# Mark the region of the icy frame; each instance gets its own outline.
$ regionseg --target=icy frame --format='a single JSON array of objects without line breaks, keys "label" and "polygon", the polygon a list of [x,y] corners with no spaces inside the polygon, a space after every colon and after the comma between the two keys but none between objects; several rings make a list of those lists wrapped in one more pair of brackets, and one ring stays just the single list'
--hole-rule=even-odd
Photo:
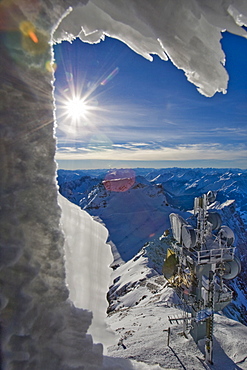
[{"label": "icy frame", "polygon": [[[154,53],[164,60],[170,58],[176,67],[184,70],[188,80],[197,86],[199,92],[209,97],[218,92],[226,93],[228,76],[224,68],[225,57],[220,44],[221,34],[224,30],[246,37],[243,25],[247,26],[247,2],[242,0],[165,0],[105,0],[75,1],[7,0],[0,3],[1,35],[0,51],[1,141],[1,234],[0,238],[1,264],[1,339],[2,351],[1,358],[4,369],[116,369],[113,358],[110,365],[104,365],[102,344],[93,344],[92,336],[86,334],[93,316],[90,311],[76,308],[68,298],[68,290],[65,283],[64,250],[64,237],[60,224],[61,209],[58,204],[57,195],[55,152],[56,148],[53,91],[52,44],[78,37],[84,42],[97,43],[104,39],[105,35],[121,40],[136,52],[151,61]],[[160,368],[125,360],[122,369]]]}]

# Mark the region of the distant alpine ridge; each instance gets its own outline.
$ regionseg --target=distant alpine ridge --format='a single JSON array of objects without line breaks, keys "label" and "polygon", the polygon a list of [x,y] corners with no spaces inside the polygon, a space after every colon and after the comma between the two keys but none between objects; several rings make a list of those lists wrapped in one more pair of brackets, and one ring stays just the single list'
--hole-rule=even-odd
[{"label": "distant alpine ridge", "polygon": [[[217,191],[217,200],[222,202],[228,199],[235,199],[237,208],[245,222],[247,222],[247,170],[237,169],[196,168],[192,169],[175,168],[157,169],[138,168],[134,170],[141,183],[161,184],[165,190],[167,199],[170,205],[186,210],[193,208],[193,200],[195,196],[199,196],[210,190]],[[78,205],[81,199],[86,197],[93,187],[103,181],[109,170],[79,170],[73,171],[60,169],[58,172],[58,183],[60,187],[60,192],[72,202]]]},{"label": "distant alpine ridge", "polygon": [[224,224],[229,226],[234,232],[236,252],[241,261],[242,271],[237,277],[228,283],[235,292],[234,299],[223,311],[226,315],[247,325],[247,189],[247,171],[238,169],[216,169],[212,168],[202,169],[186,169],[180,168],[154,169],[138,169],[86,170],[69,171],[65,170],[58,170],[58,183],[60,193],[69,200],[80,207],[106,226],[109,232],[109,243],[111,244],[114,257],[113,267],[131,260],[142,251],[147,256],[150,266],[160,273],[163,259],[171,237],[165,239],[161,237],[169,233],[170,228],[169,213],[178,213],[185,219],[191,219],[194,198],[206,193],[210,190],[217,191],[217,198],[212,206],[220,215]]}]

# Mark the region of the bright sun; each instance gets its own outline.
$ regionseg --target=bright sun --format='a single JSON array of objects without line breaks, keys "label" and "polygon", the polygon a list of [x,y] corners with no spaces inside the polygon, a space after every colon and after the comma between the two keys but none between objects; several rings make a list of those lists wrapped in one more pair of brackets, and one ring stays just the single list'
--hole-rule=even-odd
[{"label": "bright sun", "polygon": [[74,98],[69,100],[66,104],[66,109],[68,114],[72,119],[77,120],[81,118],[85,117],[86,114],[88,110],[88,107],[85,101],[82,99],[78,97],[74,97]]}]

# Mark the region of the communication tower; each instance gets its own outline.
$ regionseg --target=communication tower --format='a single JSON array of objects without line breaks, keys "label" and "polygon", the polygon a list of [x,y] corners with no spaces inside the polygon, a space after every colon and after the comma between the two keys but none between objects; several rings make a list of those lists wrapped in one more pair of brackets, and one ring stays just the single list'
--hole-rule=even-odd
[{"label": "communication tower", "polygon": [[184,329],[187,329],[192,336],[196,343],[201,339],[205,339],[205,359],[208,363],[212,363],[213,339],[213,329],[214,313],[221,310],[231,302],[233,293],[223,281],[235,278],[241,270],[241,265],[239,259],[235,256],[234,237],[233,231],[227,226],[221,225],[221,216],[207,207],[216,200],[216,192],[209,191],[208,193],[194,199],[194,215],[196,219],[196,227],[193,227],[179,215],[174,213],[170,214],[170,220],[174,241],[172,248],[168,249],[167,254],[163,267],[163,274],[176,291],[182,302],[183,309],[187,314],[183,315],[184,325]]}]

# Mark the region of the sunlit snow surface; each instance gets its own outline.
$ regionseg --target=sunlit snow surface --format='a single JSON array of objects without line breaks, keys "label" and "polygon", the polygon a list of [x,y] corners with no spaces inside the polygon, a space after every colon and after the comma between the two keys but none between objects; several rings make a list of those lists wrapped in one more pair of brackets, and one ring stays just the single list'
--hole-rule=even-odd
[{"label": "sunlit snow surface", "polygon": [[[70,293],[69,297],[76,307],[90,310],[93,314],[93,321],[88,331],[93,337],[94,342],[98,342],[102,343],[106,346],[114,346],[119,339],[119,335],[114,335],[113,331],[107,328],[106,321],[106,313],[107,305],[106,296],[111,280],[110,276],[111,272],[109,265],[112,261],[112,256],[110,248],[106,243],[108,232],[104,226],[92,219],[92,217],[78,207],[59,195],[59,203],[62,210],[61,222],[65,238],[65,253],[66,279]],[[145,362],[126,359],[119,357],[117,353],[114,357],[105,356],[103,363],[100,369],[105,370],[159,370],[163,368],[156,364],[146,364]],[[92,357],[92,366],[97,365],[97,360]]]},{"label": "sunlit snow surface", "polygon": [[[182,331],[182,325],[172,325],[171,330],[170,345],[167,347],[167,328],[171,326],[167,316],[176,315],[181,316],[182,312],[177,305],[180,303],[173,289],[169,288],[165,279],[149,266],[149,261],[144,248],[133,258],[116,269],[112,276],[114,283],[110,291],[110,297],[114,307],[107,319],[106,314],[107,304],[105,296],[111,281],[109,264],[113,261],[110,249],[106,242],[108,233],[105,227],[91,218],[87,213],[61,196],[59,196],[59,203],[62,208],[62,225],[65,235],[66,278],[70,292],[70,299],[76,306],[93,311],[93,322],[89,330],[93,337],[94,341],[99,341],[108,347],[108,356],[104,357],[102,369],[136,370],[183,369],[204,369],[203,356],[203,345],[198,348],[191,337],[187,338],[178,334]],[[245,338],[247,338],[247,328],[239,323],[228,319],[223,316],[216,315],[214,329],[214,365],[209,367],[216,370],[224,365],[224,370],[241,369],[246,369],[246,356],[247,350]],[[108,324],[115,333],[115,337],[107,328]]]},{"label": "sunlit snow surface", "polygon": [[152,54],[156,54],[165,62],[169,57],[174,65],[185,72],[187,79],[198,87],[198,91],[207,96],[213,96],[217,91],[225,93],[227,88],[228,76],[224,67],[225,55],[220,45],[221,32],[226,30],[241,36],[246,36],[246,31],[240,26],[247,25],[247,3],[239,0],[226,1],[200,0],[168,0],[164,1],[156,0],[131,0],[124,2],[109,0],[91,0],[84,6],[77,5],[71,12],[60,24],[54,34],[54,42],[59,42],[65,39],[70,40],[78,36],[82,41],[90,43],[97,43],[104,39],[105,35],[121,40],[136,52],[149,60],[152,60]]},{"label": "sunlit snow surface", "polygon": [[114,333],[108,330],[105,323],[106,313],[108,303],[106,297],[107,292],[111,282],[111,270],[110,265],[112,261],[112,255],[110,247],[106,242],[108,235],[107,229],[102,225],[91,218],[89,214],[79,208],[60,195],[59,196],[59,203],[62,209],[61,223],[65,236],[65,256],[66,280],[69,290],[69,297],[76,307],[86,309],[93,312],[93,321],[88,332],[93,336],[94,342],[99,342],[109,346],[109,343],[113,343],[115,338]]},{"label": "sunlit snow surface", "polygon": [[[246,343],[247,335],[247,327],[237,322],[218,314],[215,315],[214,330],[214,364],[209,366],[203,362],[204,340],[197,346],[190,335],[186,338],[182,335],[183,327],[182,323],[173,325],[169,321],[168,316],[182,317],[183,313],[180,307],[178,298],[173,289],[167,286],[167,281],[148,266],[149,262],[144,248],[137,256],[115,270],[113,275],[115,283],[110,292],[112,303],[114,309],[109,315],[107,321],[120,337],[118,344],[107,349],[109,355],[130,358],[152,364],[159,364],[162,369],[176,369],[199,370],[207,369],[218,370],[242,370],[247,369],[247,347]],[[170,326],[171,332],[169,347],[167,341],[168,337],[167,330]]]}]

